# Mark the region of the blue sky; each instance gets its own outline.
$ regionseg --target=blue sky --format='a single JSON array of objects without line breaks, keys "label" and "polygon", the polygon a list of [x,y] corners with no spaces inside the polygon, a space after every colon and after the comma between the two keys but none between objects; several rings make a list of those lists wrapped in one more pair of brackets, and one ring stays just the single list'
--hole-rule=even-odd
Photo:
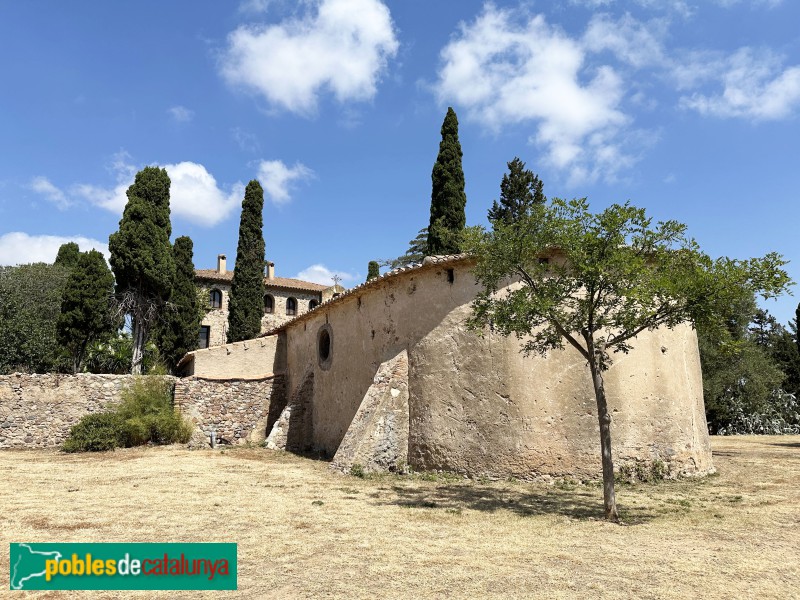
[{"label": "blue sky", "polygon": [[[103,250],[120,217],[126,189],[137,170],[151,163],[166,167],[171,176],[173,233],[193,237],[197,268],[212,268],[217,253],[235,254],[243,185],[257,177],[266,190],[264,217],[267,254],[280,276],[296,276],[327,283],[335,271],[347,286],[363,281],[369,260],[397,257],[428,220],[431,171],[447,106],[453,106],[459,117],[469,224],[483,224],[508,161],[517,155],[543,179],[547,196],[588,198],[594,210],[628,199],[658,219],[679,219],[709,254],[746,258],[777,250],[790,260],[790,275],[800,281],[800,202],[800,3],[783,0],[576,0],[561,2],[456,2],[353,0],[206,2],[21,2],[0,2],[0,149],[0,264],[53,259],[59,244],[71,238]],[[797,296],[766,305],[784,323],[793,317]]]}]

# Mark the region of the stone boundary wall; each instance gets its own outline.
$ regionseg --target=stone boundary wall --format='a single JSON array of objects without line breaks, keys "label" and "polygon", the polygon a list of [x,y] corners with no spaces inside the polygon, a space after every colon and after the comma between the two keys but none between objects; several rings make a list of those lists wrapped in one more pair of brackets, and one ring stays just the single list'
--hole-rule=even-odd
[{"label": "stone boundary wall", "polygon": [[[0,377],[0,449],[28,449],[57,447],[67,438],[70,429],[85,415],[102,411],[119,401],[121,391],[136,378],[130,375],[109,375],[81,374],[77,375],[17,373]],[[263,440],[285,406],[283,375],[255,380],[211,380],[191,378],[184,379],[168,378],[175,381],[174,402],[183,414],[195,423],[197,430],[194,440],[200,440],[199,447],[208,439],[205,433],[213,428],[221,441],[230,443],[259,442]]]},{"label": "stone boundary wall", "polygon": [[237,379],[221,380],[186,378],[177,380],[174,395],[175,404],[183,414],[194,422],[197,430],[193,446],[201,446],[209,442],[208,433],[214,429],[219,443],[241,444],[246,442],[261,443],[285,406],[284,379],[281,374],[257,380]]},{"label": "stone boundary wall", "polygon": [[119,400],[121,390],[134,379],[132,375],[107,375],[85,374],[74,375],[51,374],[16,374],[0,376],[0,448],[41,448],[59,446],[68,435],[70,428],[87,414],[101,411],[111,404]]}]

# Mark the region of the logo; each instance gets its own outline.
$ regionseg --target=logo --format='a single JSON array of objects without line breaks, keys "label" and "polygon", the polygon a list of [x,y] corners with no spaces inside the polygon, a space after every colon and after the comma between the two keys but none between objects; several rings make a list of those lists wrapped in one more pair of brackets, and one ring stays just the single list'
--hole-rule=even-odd
[{"label": "logo", "polygon": [[237,544],[231,543],[10,543],[10,590],[237,590]]}]

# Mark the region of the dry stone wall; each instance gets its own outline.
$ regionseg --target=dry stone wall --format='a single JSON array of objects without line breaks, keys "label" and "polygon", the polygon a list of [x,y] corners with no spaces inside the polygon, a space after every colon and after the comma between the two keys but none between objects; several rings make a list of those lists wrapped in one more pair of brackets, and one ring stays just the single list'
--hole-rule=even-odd
[{"label": "dry stone wall", "polygon": [[[66,439],[71,428],[85,415],[106,410],[119,401],[122,390],[132,383],[134,376],[82,374],[78,375],[38,374],[14,374],[0,377],[0,449],[8,448],[25,449],[57,447]],[[175,404],[196,426],[195,445],[202,446],[208,440],[206,433],[214,428],[220,441],[229,443],[262,442],[285,406],[283,376],[275,376],[256,380],[237,380],[171,379],[175,381]]]},{"label": "dry stone wall", "polygon": [[204,445],[212,429],[220,443],[241,444],[246,442],[261,443],[285,406],[283,377],[279,375],[257,380],[232,379],[223,381],[194,378],[179,379],[176,383],[175,392],[175,404],[185,416],[193,421],[196,427],[203,435],[194,437],[195,445]]},{"label": "dry stone wall", "polygon": [[70,428],[87,414],[101,411],[119,400],[121,390],[131,382],[133,376],[81,374],[76,376],[55,374],[16,374],[0,377],[0,448],[38,448],[59,446],[68,435]]}]

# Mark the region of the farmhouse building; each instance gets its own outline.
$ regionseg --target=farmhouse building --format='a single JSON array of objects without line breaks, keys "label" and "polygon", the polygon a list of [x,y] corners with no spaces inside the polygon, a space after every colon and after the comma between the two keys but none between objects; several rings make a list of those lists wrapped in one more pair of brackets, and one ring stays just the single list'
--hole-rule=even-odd
[{"label": "farmhouse building", "polygon": [[[598,423],[592,383],[586,363],[572,347],[529,358],[520,353],[521,341],[484,331],[482,337],[465,327],[478,287],[471,272],[474,262],[469,256],[428,257],[421,264],[392,271],[324,301],[269,330],[258,339],[190,352],[180,363],[185,374],[200,379],[273,379],[267,420],[252,425],[253,431],[236,433],[237,439],[265,439],[269,447],[300,451],[312,449],[331,458],[335,466],[346,470],[356,463],[368,471],[405,468],[454,471],[474,476],[533,478],[598,476],[600,471]],[[614,355],[614,364],[605,375],[616,465],[660,463],[672,474],[702,474],[713,470],[703,403],[699,355],[695,331],[689,324],[639,334],[630,353]]]},{"label": "farmhouse building", "polygon": [[[268,261],[265,276],[264,314],[262,320],[262,333],[309,311],[343,290],[340,286],[328,286],[292,278],[275,277],[275,264]],[[220,254],[217,259],[217,269],[200,269],[195,271],[196,282],[207,304],[207,311],[201,323],[199,348],[222,345],[227,342],[229,296],[233,277],[233,270],[227,269],[226,255]]]}]

